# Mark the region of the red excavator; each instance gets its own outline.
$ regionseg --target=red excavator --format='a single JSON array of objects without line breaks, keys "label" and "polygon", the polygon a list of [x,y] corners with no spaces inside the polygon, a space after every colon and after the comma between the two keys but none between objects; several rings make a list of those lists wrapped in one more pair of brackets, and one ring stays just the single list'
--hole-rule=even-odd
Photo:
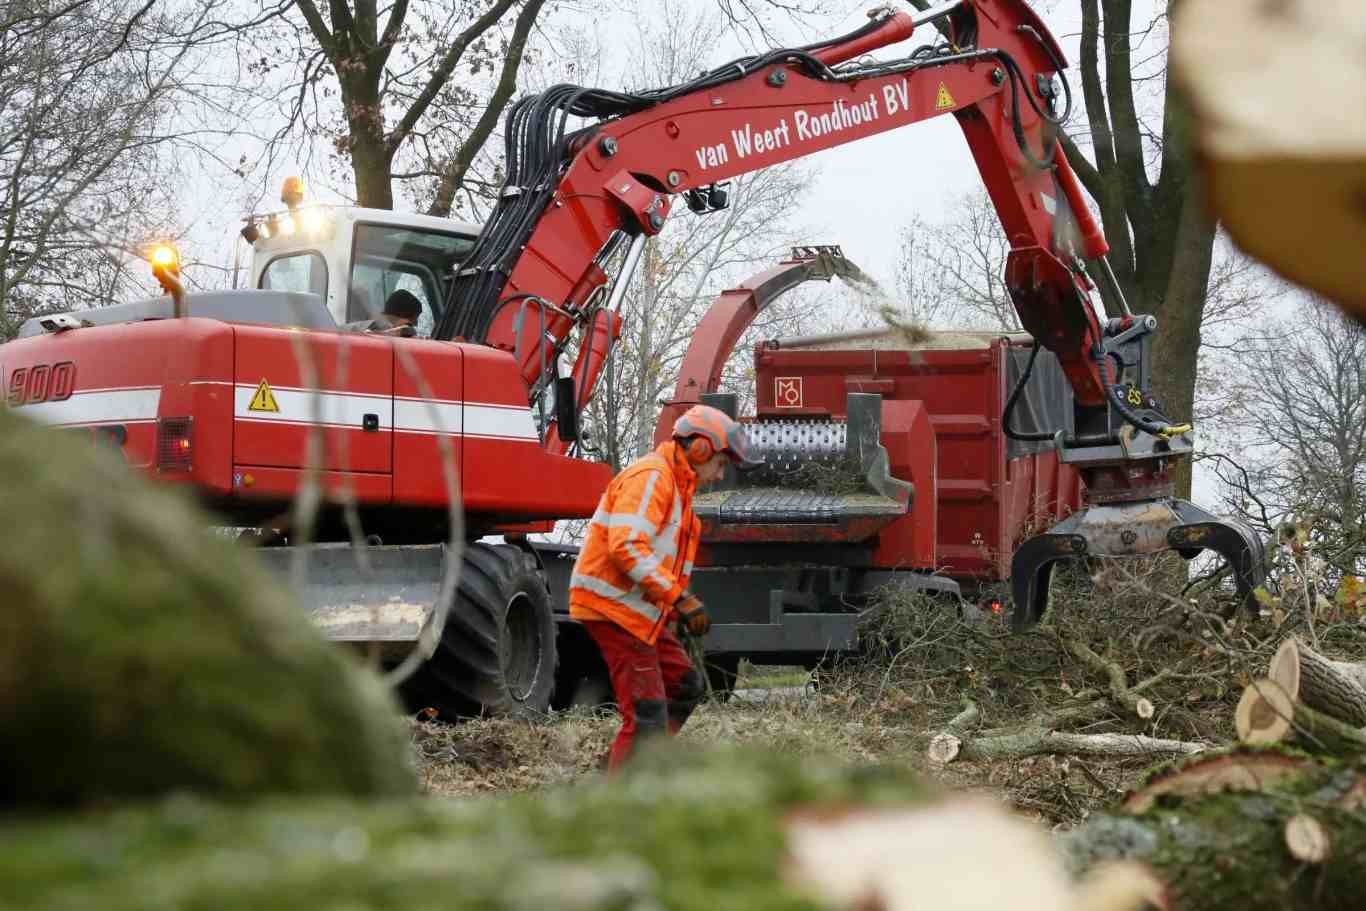
[{"label": "red excavator", "polygon": [[[88,431],[161,480],[190,486],[231,525],[253,525],[282,514],[315,467],[325,494],[341,506],[325,510],[315,536],[329,542],[307,560],[305,598],[331,636],[399,652],[419,640],[424,664],[410,685],[421,701],[464,711],[537,712],[549,703],[557,645],[545,577],[562,575],[566,558],[525,544],[524,532],[592,513],[608,469],[583,457],[578,424],[621,329],[619,305],[644,243],[663,229],[679,197],[697,217],[726,206],[726,182],[738,175],[942,114],[959,121],[1011,245],[1004,281],[1033,343],[1029,363],[1047,350],[1072,394],[1064,423],[1022,432],[1080,474],[1087,506],[1017,549],[1011,566],[1017,626],[1040,619],[1053,563],[1066,558],[1212,549],[1227,557],[1248,600],[1260,567],[1260,543],[1244,529],[1172,498],[1170,469],[1191,451],[1191,428],[1165,418],[1149,393],[1151,317],[1131,314],[1106,263],[1107,246],[1057,138],[1072,104],[1060,48],[1025,0],[955,0],[915,14],[879,8],[864,27],[836,39],[744,57],[680,85],[636,94],[560,85],[517,102],[507,123],[507,182],[489,220],[473,239],[456,225],[362,210],[314,211],[300,205],[299,187],[285,189],[286,212],[249,220],[242,234],[254,247],[254,291],[190,295],[37,319],[0,352],[8,404],[19,412]],[[795,470],[804,453],[851,465],[862,486],[818,507],[742,490],[721,491],[707,519],[713,540],[760,546],[877,542],[898,519],[936,496],[925,480],[898,477],[887,452],[927,426],[928,415],[874,387],[779,427],[755,427],[775,474]],[[404,288],[422,299],[415,337],[367,331],[379,297]],[[503,533],[512,544],[468,544],[458,594],[441,590],[442,544],[460,524],[465,539]],[[929,24],[935,38],[900,57],[876,60],[869,53],[906,40]],[[378,538],[359,561],[346,544],[356,523]],[[461,509],[453,512],[448,464],[459,472]],[[262,551],[280,563],[300,563],[282,546]],[[1018,395],[1006,401],[1002,421],[1009,428]],[[567,375],[559,376],[562,355],[578,352]],[[742,316],[724,326],[738,338]],[[321,462],[307,453],[321,437]]]}]

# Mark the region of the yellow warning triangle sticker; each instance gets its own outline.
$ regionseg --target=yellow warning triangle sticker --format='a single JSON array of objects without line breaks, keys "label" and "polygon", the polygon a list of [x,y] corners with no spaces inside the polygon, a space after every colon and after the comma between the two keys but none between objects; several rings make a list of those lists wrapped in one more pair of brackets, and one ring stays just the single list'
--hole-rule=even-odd
[{"label": "yellow warning triangle sticker", "polygon": [[945,83],[941,82],[938,88],[935,106],[938,111],[955,107],[956,103]]},{"label": "yellow warning triangle sticker", "polygon": [[279,413],[280,409],[266,380],[263,377],[248,407],[250,411]]}]

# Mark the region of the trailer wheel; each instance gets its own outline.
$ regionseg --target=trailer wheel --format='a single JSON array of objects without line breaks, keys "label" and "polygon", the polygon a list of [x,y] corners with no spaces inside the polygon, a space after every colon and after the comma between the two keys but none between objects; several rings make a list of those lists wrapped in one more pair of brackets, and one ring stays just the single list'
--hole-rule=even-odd
[{"label": "trailer wheel", "polygon": [[436,652],[403,689],[409,703],[435,707],[443,717],[482,715],[534,719],[546,716],[555,682],[556,630],[548,587],[533,557],[513,546],[475,543],[466,547],[457,594]]}]

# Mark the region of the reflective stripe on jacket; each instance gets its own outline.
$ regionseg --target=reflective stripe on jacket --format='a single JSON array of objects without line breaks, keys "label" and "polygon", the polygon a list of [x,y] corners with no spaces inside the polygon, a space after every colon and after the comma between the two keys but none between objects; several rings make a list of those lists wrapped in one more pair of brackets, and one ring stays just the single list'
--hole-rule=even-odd
[{"label": "reflective stripe on jacket", "polygon": [[699,543],[700,524],[690,508],[698,477],[677,444],[670,441],[628,466],[610,482],[590,523],[570,581],[570,615],[581,620],[610,620],[644,641],[653,644],[688,582]]}]

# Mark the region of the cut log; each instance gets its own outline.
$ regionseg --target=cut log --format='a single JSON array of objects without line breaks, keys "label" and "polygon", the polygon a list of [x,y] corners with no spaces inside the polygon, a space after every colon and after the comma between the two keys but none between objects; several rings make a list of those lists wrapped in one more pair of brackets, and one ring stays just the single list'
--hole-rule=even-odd
[{"label": "cut log", "polygon": [[1330,660],[1297,639],[1291,638],[1282,643],[1271,661],[1268,676],[1282,687],[1290,698],[1355,726],[1366,725],[1366,665]]},{"label": "cut log", "polygon": [[1202,744],[1125,734],[1081,734],[1032,728],[1024,728],[1014,732],[968,738],[945,732],[931,738],[928,755],[931,760],[940,764],[955,761],[990,761],[1022,758],[1037,755],[1132,756],[1196,753],[1206,748]]},{"label": "cut log", "polygon": [[1093,816],[1086,825],[1060,836],[1059,842],[1075,871],[1091,869],[1106,861],[1125,860],[1144,862],[1164,885],[1164,906],[1171,911],[1342,911],[1361,908],[1361,871],[1366,865],[1366,815],[1356,808],[1352,795],[1366,783],[1366,767],[1359,762],[1326,761],[1272,747],[1241,748],[1182,759],[1160,773],[1122,812]]},{"label": "cut log", "polygon": [[1192,108],[1193,132],[1205,166],[1206,185],[1214,214],[1243,249],[1293,280],[1327,296],[1362,319],[1366,317],[1366,282],[1361,281],[1360,251],[1366,248],[1366,206],[1362,202],[1366,178],[1366,118],[1343,114],[1366,110],[1366,5],[1353,0],[1188,0],[1175,7],[1170,58],[1174,77]]},{"label": "cut log", "polygon": [[1291,756],[1275,750],[1215,752],[1207,757],[1178,760],[1151,771],[1145,781],[1128,794],[1119,807],[1130,814],[1142,814],[1160,798],[1167,796],[1187,798],[1230,791],[1254,791],[1274,785],[1278,780],[1299,775],[1308,760],[1301,756]]},{"label": "cut log", "polygon": [[1235,711],[1235,724],[1241,741],[1250,744],[1270,744],[1294,741],[1311,751],[1341,755],[1366,753],[1366,731],[1296,701],[1275,680],[1264,679],[1253,682],[1246,687]]},{"label": "cut log", "polygon": [[962,742],[959,737],[951,733],[944,732],[934,735],[930,742],[928,750],[928,757],[933,763],[944,764],[951,762],[958,757]]},{"label": "cut log", "polygon": [[1287,848],[1293,857],[1303,862],[1317,864],[1322,863],[1329,858],[1331,850],[1331,842],[1325,827],[1311,816],[1301,813],[1290,818],[1286,823],[1284,835]]}]

